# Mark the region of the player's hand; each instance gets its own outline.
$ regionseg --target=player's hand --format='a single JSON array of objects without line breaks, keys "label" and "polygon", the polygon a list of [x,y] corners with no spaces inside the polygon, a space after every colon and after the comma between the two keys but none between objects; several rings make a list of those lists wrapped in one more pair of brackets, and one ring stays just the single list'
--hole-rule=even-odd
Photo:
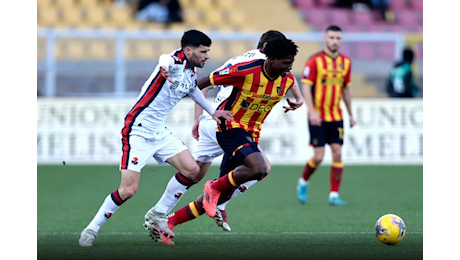
[{"label": "player's hand", "polygon": [[213,119],[219,124],[222,122],[218,119],[222,117],[228,121],[229,121],[233,122],[234,120],[233,116],[231,111],[223,110],[216,110],[212,116]]},{"label": "player's hand", "polygon": [[192,127],[192,137],[198,141],[199,139],[199,120],[194,120],[194,123]]},{"label": "player's hand", "polygon": [[166,79],[171,83],[175,82],[170,78],[169,70],[168,67],[164,66],[160,66],[160,71],[163,77]]},{"label": "player's hand", "polygon": [[309,120],[311,125],[317,126],[321,126],[321,119],[317,112],[314,110],[310,111],[309,110],[308,117]]},{"label": "player's hand", "polygon": [[286,110],[284,112],[286,113],[291,110],[295,110],[303,105],[304,101],[301,99],[302,100],[297,100],[294,102],[293,102],[288,98],[287,97],[287,101],[289,105],[289,108],[288,106],[284,106],[282,107]]},{"label": "player's hand", "polygon": [[350,118],[350,128],[351,128],[356,125],[356,122],[353,116],[350,116],[349,120]]}]

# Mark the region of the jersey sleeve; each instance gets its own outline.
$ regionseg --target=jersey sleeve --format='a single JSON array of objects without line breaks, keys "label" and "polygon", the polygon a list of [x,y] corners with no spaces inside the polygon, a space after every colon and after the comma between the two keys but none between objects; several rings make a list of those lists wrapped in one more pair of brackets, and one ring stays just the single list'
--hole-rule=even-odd
[{"label": "jersey sleeve", "polygon": [[351,82],[351,74],[352,64],[350,59],[349,61],[349,68],[345,77],[345,82],[344,80],[345,87],[346,87],[350,86]]},{"label": "jersey sleeve", "polygon": [[209,75],[209,78],[212,85],[231,85],[242,89],[245,79],[246,74],[247,76],[247,72],[238,70],[238,64],[222,69],[214,72]]},{"label": "jersey sleeve", "polygon": [[303,70],[301,82],[304,83],[308,83],[312,85],[314,85],[317,73],[316,64],[316,59],[314,58],[308,59]]}]

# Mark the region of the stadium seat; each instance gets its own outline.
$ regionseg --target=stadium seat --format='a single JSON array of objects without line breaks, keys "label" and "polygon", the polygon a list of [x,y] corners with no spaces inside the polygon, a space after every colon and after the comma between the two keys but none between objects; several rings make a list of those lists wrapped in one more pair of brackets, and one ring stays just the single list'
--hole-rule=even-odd
[{"label": "stadium seat", "polygon": [[115,59],[116,54],[115,50],[115,46],[116,44],[114,40],[94,39],[95,40],[90,40],[88,41],[89,45],[89,53],[90,57],[89,58],[94,60],[98,60]]},{"label": "stadium seat", "polygon": [[221,11],[220,13],[220,10],[217,10],[213,12],[205,12],[205,19],[208,24],[216,26],[220,26],[226,23],[227,22],[223,19],[223,15]]},{"label": "stadium seat", "polygon": [[216,8],[215,1],[213,0],[201,0],[197,1],[195,0],[194,3],[194,7],[198,9],[209,10],[215,10]]},{"label": "stadium seat", "polygon": [[408,9],[407,2],[406,0],[391,0],[393,1],[389,1],[389,6],[390,10],[395,11],[407,10]]},{"label": "stadium seat", "polygon": [[316,7],[314,0],[297,0],[295,3],[296,7],[301,10],[305,11],[314,10]]},{"label": "stadium seat", "polygon": [[107,12],[105,8],[87,8],[85,11],[85,22],[91,27],[103,27],[107,24],[109,20],[108,19]]},{"label": "stadium seat", "polygon": [[333,24],[337,24],[342,25],[351,23],[350,22],[350,12],[349,10],[341,9],[332,9],[330,15],[330,22]]},{"label": "stadium seat", "polygon": [[318,4],[322,7],[330,7],[330,3],[331,4],[335,2],[335,0],[317,0]]},{"label": "stadium seat", "polygon": [[51,0],[37,0],[37,7],[40,8],[46,8],[51,6],[52,5]]},{"label": "stadium seat", "polygon": [[190,26],[194,26],[203,23],[203,12],[197,9],[186,9],[184,10],[183,11],[184,19],[186,23],[192,25]]},{"label": "stadium seat", "polygon": [[381,59],[388,60],[393,60],[395,56],[395,48],[394,43],[388,42],[379,42],[374,45],[377,47],[377,57]]},{"label": "stadium seat", "polygon": [[340,26],[343,31],[343,32],[347,33],[351,33],[360,32],[364,31],[362,27],[360,26],[359,26],[352,24],[344,24]]},{"label": "stadium seat", "polygon": [[412,9],[419,11],[423,11],[423,0],[411,0],[411,5]]},{"label": "stadium seat", "polygon": [[75,5],[75,1],[73,0],[54,0],[53,3],[54,3],[56,7],[61,7],[65,9],[69,8],[73,8]]},{"label": "stadium seat", "polygon": [[352,12],[353,20],[354,24],[361,25],[369,25],[374,23],[374,19],[371,11],[354,11]]},{"label": "stadium seat", "polygon": [[401,11],[397,12],[397,19],[400,25],[405,26],[414,26],[419,24],[419,22],[418,20],[415,12],[411,10],[407,10],[409,11]]},{"label": "stadium seat", "polygon": [[38,18],[37,22],[39,26],[44,27],[54,27],[54,25],[58,22],[59,18],[59,13],[57,9],[53,8],[39,8],[38,11]]},{"label": "stadium seat", "polygon": [[220,8],[226,10],[231,10],[235,9],[236,5],[234,0],[227,0],[223,1],[217,1],[217,3],[219,7]]},{"label": "stadium seat", "polygon": [[352,49],[350,45],[350,43],[346,42],[342,42],[340,46],[339,52],[342,54],[343,54],[349,57],[352,55]]},{"label": "stadium seat", "polygon": [[361,59],[365,59],[370,60],[375,58],[374,51],[372,47],[371,43],[367,42],[359,42],[355,44],[354,45],[354,53],[357,58]]},{"label": "stadium seat", "polygon": [[[328,15],[330,11],[329,10],[319,9],[318,10],[314,10],[310,11],[306,14],[307,20],[310,23],[318,27],[322,27],[326,26],[330,23],[329,21],[329,17]],[[321,30],[323,30],[323,28],[318,28]]]},{"label": "stadium seat", "polygon": [[188,8],[192,8],[193,6],[193,0],[179,0],[179,3],[182,9],[184,10]]},{"label": "stadium seat", "polygon": [[63,21],[66,26],[71,27],[81,27],[82,23],[82,12],[80,8],[72,8],[68,9],[65,9],[63,12]]}]

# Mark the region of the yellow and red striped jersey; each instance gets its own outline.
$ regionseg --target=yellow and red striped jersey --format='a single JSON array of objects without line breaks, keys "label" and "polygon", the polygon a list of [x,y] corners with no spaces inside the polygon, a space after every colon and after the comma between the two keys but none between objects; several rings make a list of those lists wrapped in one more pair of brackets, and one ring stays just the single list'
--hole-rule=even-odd
[{"label": "yellow and red striped jersey", "polygon": [[230,96],[219,106],[218,110],[229,110],[233,113],[234,123],[221,119],[221,123],[217,127],[218,133],[228,129],[237,128],[242,128],[252,135],[254,142],[258,142],[263,122],[273,108],[282,98],[294,83],[294,76],[289,73],[284,77],[279,76],[274,79],[270,78],[266,72],[264,66],[265,59],[260,59],[252,61],[236,64],[228,68],[214,72],[209,77],[212,85],[233,85],[233,90]]},{"label": "yellow and red striped jersey", "polygon": [[335,59],[330,57],[324,51],[311,56],[307,61],[303,73],[301,83],[308,83],[312,85],[312,94],[315,110],[320,116],[322,120],[326,122],[339,121],[343,120],[340,104],[344,87],[349,87],[351,82],[350,78],[351,72],[351,60],[340,53]]}]

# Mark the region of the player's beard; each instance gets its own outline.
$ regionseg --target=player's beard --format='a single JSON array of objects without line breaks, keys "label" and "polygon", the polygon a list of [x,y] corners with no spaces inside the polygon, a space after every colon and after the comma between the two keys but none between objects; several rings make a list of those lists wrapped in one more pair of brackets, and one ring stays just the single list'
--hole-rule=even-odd
[{"label": "player's beard", "polygon": [[205,65],[204,64],[202,65],[200,60],[197,55],[196,55],[193,53],[190,60],[191,60],[192,64],[196,67],[201,68]]},{"label": "player's beard", "polygon": [[339,48],[339,47],[337,44],[336,46],[330,45],[332,46],[327,46],[328,50],[333,53],[338,52]]}]

